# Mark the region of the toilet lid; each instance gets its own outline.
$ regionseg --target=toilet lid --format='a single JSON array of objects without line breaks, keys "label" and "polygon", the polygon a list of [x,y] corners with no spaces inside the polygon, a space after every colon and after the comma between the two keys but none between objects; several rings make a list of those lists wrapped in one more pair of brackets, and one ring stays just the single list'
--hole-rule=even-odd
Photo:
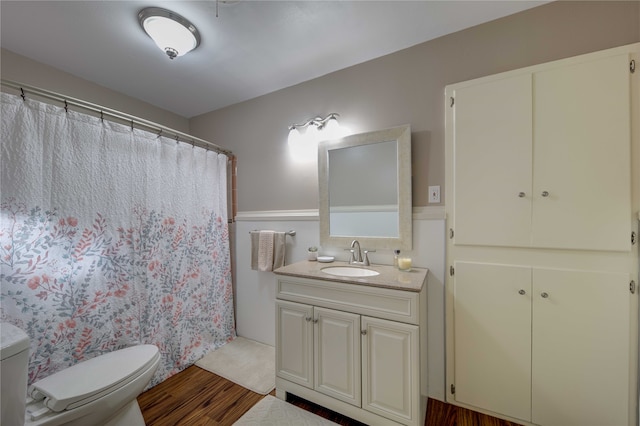
[{"label": "toilet lid", "polygon": [[47,398],[46,405],[49,409],[58,412],[68,409],[72,409],[95,400],[123,386],[140,375],[156,362],[160,355],[157,347],[153,345],[139,345],[107,353],[77,364],[32,384],[29,393],[34,389],[38,391]]}]

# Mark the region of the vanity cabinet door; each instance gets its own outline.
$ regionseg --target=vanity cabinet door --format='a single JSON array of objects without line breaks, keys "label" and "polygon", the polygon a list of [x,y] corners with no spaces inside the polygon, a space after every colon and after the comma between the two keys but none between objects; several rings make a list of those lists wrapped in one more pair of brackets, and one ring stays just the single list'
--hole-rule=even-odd
[{"label": "vanity cabinet door", "polygon": [[362,317],[362,384],[363,390],[362,407],[366,410],[403,424],[417,424],[420,419],[420,379],[419,350],[419,330],[418,326],[369,317]]},{"label": "vanity cabinet door", "polygon": [[276,300],[277,317],[276,340],[277,361],[276,366],[276,376],[313,389],[313,306],[286,301]]},{"label": "vanity cabinet door", "polygon": [[327,395],[359,407],[361,403],[361,357],[360,334],[360,315],[323,308],[315,307],[314,312],[315,334],[314,332],[315,349],[314,353],[315,375],[315,389]]}]

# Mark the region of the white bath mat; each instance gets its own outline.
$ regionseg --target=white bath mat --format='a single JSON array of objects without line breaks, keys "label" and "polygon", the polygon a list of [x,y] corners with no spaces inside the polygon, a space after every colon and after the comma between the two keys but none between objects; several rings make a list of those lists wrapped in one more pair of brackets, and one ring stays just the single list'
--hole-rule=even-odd
[{"label": "white bath mat", "polygon": [[252,426],[256,425],[267,426],[322,426],[337,425],[337,424],[270,395],[267,395],[240,418],[233,426]]},{"label": "white bath mat", "polygon": [[195,364],[199,367],[225,378],[256,393],[267,394],[275,388],[275,347],[241,337],[237,337],[235,340],[207,354]]}]

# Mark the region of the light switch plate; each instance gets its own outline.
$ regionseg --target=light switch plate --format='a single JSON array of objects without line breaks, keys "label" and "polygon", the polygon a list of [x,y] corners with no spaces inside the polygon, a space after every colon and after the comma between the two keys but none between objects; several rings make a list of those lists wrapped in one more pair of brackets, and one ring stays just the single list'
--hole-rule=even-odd
[{"label": "light switch plate", "polygon": [[440,203],[440,186],[430,186],[428,187],[429,191],[429,195],[428,202],[431,203]]}]

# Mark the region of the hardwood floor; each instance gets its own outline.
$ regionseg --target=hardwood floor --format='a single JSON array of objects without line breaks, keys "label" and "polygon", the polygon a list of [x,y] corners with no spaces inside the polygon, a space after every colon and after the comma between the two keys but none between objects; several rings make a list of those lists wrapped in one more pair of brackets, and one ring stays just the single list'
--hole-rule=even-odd
[{"label": "hardwood floor", "polygon": [[195,366],[191,366],[140,395],[138,401],[147,426],[200,425],[231,425],[261,399],[264,395],[257,394],[221,377]]},{"label": "hardwood floor", "polygon": [[[221,377],[195,366],[191,366],[137,397],[147,426],[198,426],[231,425],[263,397]],[[425,426],[516,426],[516,424],[481,414],[434,400],[429,398]],[[287,400],[293,404],[344,426],[359,426],[363,424],[294,396]]]}]

